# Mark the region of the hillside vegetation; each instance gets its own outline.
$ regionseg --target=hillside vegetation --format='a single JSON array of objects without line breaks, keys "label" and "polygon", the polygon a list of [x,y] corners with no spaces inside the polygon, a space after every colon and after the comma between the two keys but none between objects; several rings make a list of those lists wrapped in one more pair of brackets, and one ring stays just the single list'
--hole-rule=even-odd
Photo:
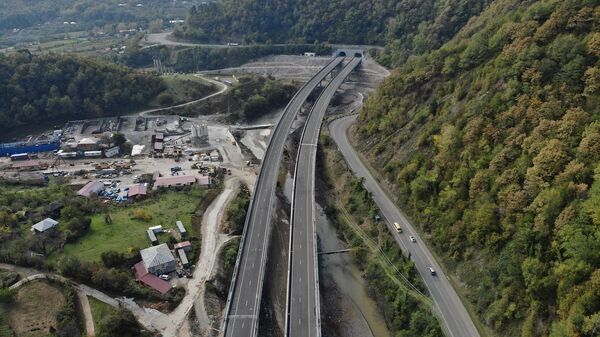
[{"label": "hillside vegetation", "polygon": [[422,1],[408,0],[314,0],[310,1],[294,0],[268,0],[264,1],[246,0],[220,0],[193,7],[187,17],[185,25],[174,30],[177,36],[201,41],[220,42],[242,42],[281,43],[285,42],[306,43],[320,42],[387,45],[387,51],[379,57],[387,64],[393,64],[404,59],[413,52],[418,53],[436,48],[449,39],[474,15],[480,13],[491,0],[462,0],[452,1],[426,0]]},{"label": "hillside vegetation", "polygon": [[46,55],[34,56],[25,50],[9,56],[0,56],[0,131],[33,123],[115,115],[145,106],[147,102],[165,89],[163,81],[158,76],[134,72],[128,68],[90,59],[66,55]]},{"label": "hillside vegetation", "polygon": [[535,1],[495,0],[482,14],[462,29],[454,39],[437,50],[413,59],[394,73],[367,102],[354,135],[361,150],[376,167],[440,255],[448,261],[463,283],[467,297],[486,324],[500,336],[594,337],[600,335],[600,98],[600,6],[596,0],[557,0]]},{"label": "hillside vegetation", "polygon": [[[123,0],[2,0],[0,4],[0,31],[15,28],[19,29],[31,27],[37,25],[51,25],[55,29],[54,23],[62,24],[63,21],[76,22],[79,29],[88,29],[96,26],[101,28],[104,24],[115,25],[122,23],[134,23],[144,27],[148,26],[151,20],[171,19],[177,16],[184,16],[186,11],[195,3],[200,3],[200,0],[188,0],[181,4],[177,2],[167,2],[159,0],[147,0],[143,2],[143,6],[136,6],[141,1]],[[62,27],[68,31],[70,26]]]}]

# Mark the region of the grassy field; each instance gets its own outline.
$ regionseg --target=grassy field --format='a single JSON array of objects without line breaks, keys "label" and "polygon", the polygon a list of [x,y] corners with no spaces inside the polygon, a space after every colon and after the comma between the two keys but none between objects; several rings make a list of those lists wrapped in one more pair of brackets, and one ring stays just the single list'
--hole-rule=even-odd
[{"label": "grassy field", "polygon": [[[121,252],[126,252],[132,248],[146,248],[149,244],[146,234],[148,227],[162,225],[164,229],[175,228],[175,220],[182,221],[187,230],[191,233],[191,217],[198,204],[207,194],[207,190],[199,188],[194,188],[189,191],[181,192],[167,192],[162,195],[125,207],[121,206],[110,208],[109,213],[112,223],[105,224],[105,214],[97,214],[92,217],[90,232],[78,241],[74,243],[66,245],[62,254],[73,255],[83,260],[92,261],[99,261],[101,253],[110,250]],[[141,210],[152,218],[148,222],[133,218],[135,212]],[[164,233],[158,237],[160,242],[165,242],[168,234]],[[54,260],[60,256],[53,256]]]},{"label": "grassy field", "polygon": [[[166,92],[173,98],[173,104],[179,104],[199,99],[217,91],[216,87],[211,83],[200,77],[189,74],[177,74],[173,75],[166,75],[162,76],[167,88]],[[157,97],[149,102],[149,106],[160,106]]]},{"label": "grassy field", "polygon": [[8,305],[4,304],[0,304],[0,337],[13,337],[14,335],[10,326],[8,315],[9,315],[9,309]]},{"label": "grassy field", "polygon": [[39,281],[35,281],[22,286],[17,293],[15,303],[11,305],[9,317],[12,326],[15,332],[18,337],[27,337],[50,336],[49,332],[51,327],[56,328],[57,324],[55,316],[65,302],[65,298],[61,290],[45,282]]},{"label": "grassy field", "polygon": [[99,328],[101,319],[116,312],[116,309],[107,304],[96,299],[88,296],[88,300],[90,305],[96,334],[97,336],[100,332]]}]

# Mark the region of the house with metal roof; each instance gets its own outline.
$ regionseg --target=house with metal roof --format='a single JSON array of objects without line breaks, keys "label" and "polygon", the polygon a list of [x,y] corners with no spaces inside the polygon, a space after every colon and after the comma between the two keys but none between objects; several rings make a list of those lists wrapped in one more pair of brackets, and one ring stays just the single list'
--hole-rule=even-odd
[{"label": "house with metal roof", "polygon": [[147,186],[144,184],[137,184],[135,185],[129,186],[128,195],[129,198],[141,198],[146,196],[147,194]]},{"label": "house with metal roof", "polygon": [[171,290],[172,286],[170,283],[163,280],[154,275],[149,273],[146,269],[143,261],[141,261],[133,266],[133,270],[137,281],[142,283],[154,289],[160,293],[165,294]]},{"label": "house with metal roof", "polygon": [[140,252],[144,266],[148,272],[157,275],[164,274],[172,272],[176,270],[176,261],[173,255],[167,245],[163,243],[159,245],[150,247],[142,250]]},{"label": "house with metal roof", "polygon": [[47,218],[35,224],[31,227],[31,231],[35,233],[41,233],[46,231],[57,226],[59,222],[50,218]]}]

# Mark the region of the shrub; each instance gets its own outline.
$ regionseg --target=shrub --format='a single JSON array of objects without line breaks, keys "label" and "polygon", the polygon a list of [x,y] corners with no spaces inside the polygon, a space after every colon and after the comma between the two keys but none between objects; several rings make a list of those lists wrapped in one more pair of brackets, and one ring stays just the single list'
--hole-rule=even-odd
[{"label": "shrub", "polygon": [[132,219],[136,219],[141,221],[148,222],[152,219],[152,216],[146,211],[142,209],[135,209],[134,211],[133,209],[133,214]]}]

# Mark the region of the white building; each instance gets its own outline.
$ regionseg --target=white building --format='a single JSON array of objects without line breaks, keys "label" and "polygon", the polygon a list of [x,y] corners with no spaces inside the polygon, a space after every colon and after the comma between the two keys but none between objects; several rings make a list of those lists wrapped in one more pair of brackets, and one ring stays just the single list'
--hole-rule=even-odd
[{"label": "white building", "polygon": [[31,231],[35,233],[40,233],[45,232],[45,231],[55,227],[58,225],[58,221],[54,220],[50,218],[47,218],[35,224],[31,227]]},{"label": "white building", "polygon": [[159,245],[147,248],[140,251],[140,252],[144,266],[148,272],[156,275],[165,274],[172,272],[176,270],[176,261],[173,255],[167,245],[163,243]]}]

